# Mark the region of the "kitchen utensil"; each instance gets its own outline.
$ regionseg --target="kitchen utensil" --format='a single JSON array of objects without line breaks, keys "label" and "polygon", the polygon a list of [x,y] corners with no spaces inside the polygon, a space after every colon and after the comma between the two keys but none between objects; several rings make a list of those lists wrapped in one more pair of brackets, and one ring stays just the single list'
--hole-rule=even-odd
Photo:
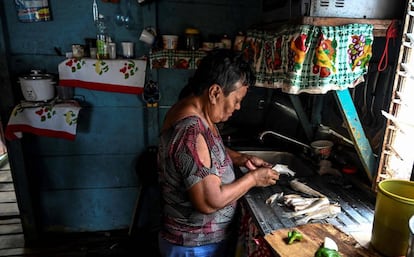
[{"label": "kitchen utensil", "polygon": [[55,96],[55,86],[56,82],[52,80],[55,78],[49,74],[42,73],[38,70],[32,70],[30,74],[19,77],[19,81],[22,93],[26,101],[47,101],[53,99]]},{"label": "kitchen utensil", "polygon": [[149,45],[152,45],[154,43],[156,34],[154,28],[148,27],[143,29],[139,38],[139,40]]},{"label": "kitchen utensil", "polygon": [[96,1],[96,0],[93,1],[92,9],[93,17],[93,21],[96,23],[98,20],[98,16],[99,12],[98,11],[98,7]]}]

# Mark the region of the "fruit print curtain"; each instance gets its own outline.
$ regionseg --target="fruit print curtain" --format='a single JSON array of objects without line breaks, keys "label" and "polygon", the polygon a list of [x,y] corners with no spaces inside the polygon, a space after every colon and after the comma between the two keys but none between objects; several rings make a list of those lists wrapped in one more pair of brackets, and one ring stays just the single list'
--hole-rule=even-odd
[{"label": "fruit print curtain", "polygon": [[331,90],[341,90],[354,87],[363,81],[363,75],[367,73],[369,61],[372,55],[373,32],[373,26],[369,24],[350,24],[341,26],[284,25],[276,31],[264,31],[254,30],[248,31],[245,43],[243,47],[243,54],[252,61],[257,74],[257,86],[273,88],[280,88],[284,92],[292,94],[306,93],[317,94],[323,94]]}]

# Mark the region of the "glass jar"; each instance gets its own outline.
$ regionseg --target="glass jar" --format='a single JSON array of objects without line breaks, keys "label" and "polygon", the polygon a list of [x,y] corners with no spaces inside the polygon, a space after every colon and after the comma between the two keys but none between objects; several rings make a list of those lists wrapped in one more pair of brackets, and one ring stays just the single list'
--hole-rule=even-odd
[{"label": "glass jar", "polygon": [[198,50],[200,47],[200,34],[198,30],[194,28],[187,28],[185,31],[185,45],[187,50]]}]

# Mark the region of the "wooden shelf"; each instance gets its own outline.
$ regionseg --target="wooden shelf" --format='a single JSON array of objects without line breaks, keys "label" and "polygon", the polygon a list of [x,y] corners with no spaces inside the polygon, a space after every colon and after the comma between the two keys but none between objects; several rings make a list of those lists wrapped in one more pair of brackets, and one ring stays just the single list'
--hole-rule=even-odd
[{"label": "wooden shelf", "polygon": [[325,17],[315,17],[305,16],[300,18],[299,22],[302,24],[312,25],[319,26],[337,26],[349,24],[353,23],[368,24],[372,24],[374,27],[373,33],[375,37],[385,37],[387,29],[393,20],[379,19],[347,18]]}]

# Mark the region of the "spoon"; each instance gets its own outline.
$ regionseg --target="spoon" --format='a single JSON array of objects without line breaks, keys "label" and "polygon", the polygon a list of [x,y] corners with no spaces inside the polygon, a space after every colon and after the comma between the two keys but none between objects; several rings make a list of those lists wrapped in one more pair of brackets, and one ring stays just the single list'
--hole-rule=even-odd
[{"label": "spoon", "polygon": [[120,6],[120,2],[119,4],[118,2],[117,7],[115,14],[115,21],[116,25],[121,26],[124,24],[125,20],[126,17],[123,16],[122,11]]}]

